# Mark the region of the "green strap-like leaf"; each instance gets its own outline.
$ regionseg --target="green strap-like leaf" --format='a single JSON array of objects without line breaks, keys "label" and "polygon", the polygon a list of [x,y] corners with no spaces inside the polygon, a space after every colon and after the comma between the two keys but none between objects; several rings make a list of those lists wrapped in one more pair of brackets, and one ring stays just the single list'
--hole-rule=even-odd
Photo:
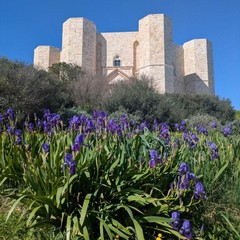
[{"label": "green strap-like leaf", "polygon": [[216,174],[212,182],[213,183],[218,179],[223,172],[227,167],[229,163],[228,161]]},{"label": "green strap-like leaf", "polygon": [[87,213],[87,211],[89,204],[92,194],[87,194],[84,200],[82,209],[81,214],[80,220],[80,224],[82,227]]},{"label": "green strap-like leaf", "polygon": [[6,220],[7,222],[9,218],[16,207],[23,198],[27,196],[25,195],[22,196],[15,201],[15,202],[9,211],[7,216]]},{"label": "green strap-like leaf", "polygon": [[70,216],[67,217],[66,232],[66,240],[70,240],[71,238],[71,227],[72,217]]},{"label": "green strap-like leaf", "polygon": [[87,227],[85,225],[83,228],[84,239],[86,240],[90,240],[90,239]]},{"label": "green strap-like leaf", "polygon": [[30,214],[27,220],[26,225],[29,226],[31,221],[33,218],[34,217],[35,217],[36,212],[43,206],[39,206],[35,208],[34,208]]},{"label": "green strap-like leaf", "polygon": [[142,227],[140,225],[136,219],[132,218],[132,219],[134,226],[136,233],[135,231],[137,239],[140,240],[145,240],[143,233]]},{"label": "green strap-like leaf", "polygon": [[[112,234],[110,229],[108,225],[109,224],[105,224],[107,223],[102,219],[98,217],[97,216],[98,220],[99,218],[100,224],[101,222],[106,231],[110,240],[113,239],[113,234]],[[104,233],[101,233],[101,240],[102,240],[102,234]],[[103,238],[104,240],[104,237]]]}]

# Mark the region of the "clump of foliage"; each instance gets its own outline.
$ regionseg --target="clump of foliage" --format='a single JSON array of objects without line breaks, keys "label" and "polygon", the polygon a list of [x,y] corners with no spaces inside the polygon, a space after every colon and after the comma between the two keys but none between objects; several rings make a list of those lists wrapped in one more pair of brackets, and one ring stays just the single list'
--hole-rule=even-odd
[{"label": "clump of foliage", "polygon": [[31,66],[25,64],[20,62],[13,62],[5,58],[0,58],[0,111],[6,111],[8,107],[12,107],[18,112],[18,116],[21,120],[25,116],[29,114],[42,112],[45,108],[49,107],[54,111],[60,107],[61,101],[60,97],[61,84],[54,78],[46,72],[42,70],[37,70]]},{"label": "clump of foliage", "polygon": [[145,77],[139,80],[135,78],[128,81],[122,81],[113,86],[112,87],[109,97],[107,97],[104,103],[104,107],[108,112],[112,113],[117,111],[122,108],[126,110],[130,114],[137,116],[142,120],[150,121],[156,117],[156,112],[159,102],[160,96],[155,90],[151,84],[151,80]]},{"label": "clump of foliage", "polygon": [[226,123],[226,122],[234,120],[234,116],[235,112],[231,104],[230,100],[226,99],[221,99],[216,96],[205,95],[189,94],[165,94],[164,103],[168,106],[170,114],[169,117],[173,122],[177,122],[194,115],[201,114],[207,114],[218,119],[222,123]]},{"label": "clump of foliage", "polygon": [[186,122],[189,127],[194,128],[198,126],[202,126],[208,128],[206,127],[211,127],[211,126],[214,122],[216,126],[221,129],[222,127],[222,125],[220,121],[216,118],[207,114],[197,114],[197,115],[189,117],[190,118],[185,119]]}]

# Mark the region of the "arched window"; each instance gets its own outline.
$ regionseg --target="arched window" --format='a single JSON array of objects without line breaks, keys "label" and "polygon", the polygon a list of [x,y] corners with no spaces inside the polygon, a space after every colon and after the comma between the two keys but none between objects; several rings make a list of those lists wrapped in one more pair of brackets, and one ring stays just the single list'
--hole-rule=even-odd
[{"label": "arched window", "polygon": [[113,66],[118,67],[122,66],[121,65],[121,60],[119,56],[118,55],[114,57],[113,62]]}]

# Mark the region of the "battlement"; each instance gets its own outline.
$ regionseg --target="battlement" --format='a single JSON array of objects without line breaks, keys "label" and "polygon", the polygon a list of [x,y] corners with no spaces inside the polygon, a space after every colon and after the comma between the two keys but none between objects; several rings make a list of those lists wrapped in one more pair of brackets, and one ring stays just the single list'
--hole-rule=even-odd
[{"label": "battlement", "polygon": [[134,76],[143,74],[154,79],[153,84],[159,93],[183,93],[187,92],[191,93],[210,94],[214,94],[214,83],[213,68],[212,47],[211,43],[205,39],[195,39],[185,43],[181,46],[174,44],[172,38],[172,22],[165,14],[150,14],[139,20],[139,29],[135,32],[97,33],[95,23],[82,17],[76,18],[70,18],[63,24],[62,43],[62,50],[48,46],[39,46],[34,51],[34,65],[42,68],[46,70],[54,63],[62,62],[78,64],[84,71],[105,76],[109,83],[114,83],[120,80],[127,80]]}]

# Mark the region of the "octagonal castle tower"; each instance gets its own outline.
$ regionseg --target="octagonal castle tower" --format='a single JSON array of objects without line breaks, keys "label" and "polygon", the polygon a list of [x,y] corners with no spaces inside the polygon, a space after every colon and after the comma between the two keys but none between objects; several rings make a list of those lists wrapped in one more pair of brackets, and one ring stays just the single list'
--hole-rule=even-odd
[{"label": "octagonal castle tower", "polygon": [[62,46],[62,50],[49,46],[39,46],[34,51],[34,66],[40,68],[47,70],[52,64],[62,62],[77,64],[82,67],[83,71],[95,74],[104,75],[109,83],[113,83],[122,80],[127,80],[134,76],[145,75],[153,78],[153,84],[159,93],[183,93],[214,94],[214,83],[213,68],[212,47],[211,43],[205,39],[197,39],[184,43],[182,47],[174,44],[172,40],[172,27],[171,20],[163,14],[152,14],[142,18],[139,22],[139,30],[135,32],[97,33],[95,24],[84,18],[69,18],[63,25]]}]

